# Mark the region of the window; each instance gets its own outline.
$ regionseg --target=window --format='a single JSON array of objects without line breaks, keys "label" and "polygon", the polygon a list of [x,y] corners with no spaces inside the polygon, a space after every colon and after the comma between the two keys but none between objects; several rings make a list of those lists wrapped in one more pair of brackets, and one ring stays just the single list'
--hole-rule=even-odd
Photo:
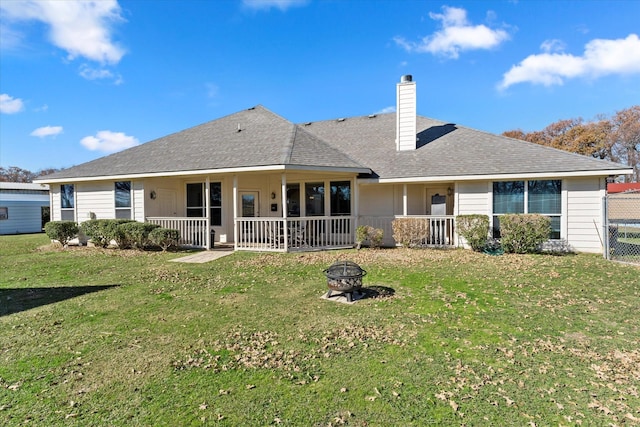
[{"label": "window", "polygon": [[115,217],[125,219],[131,219],[132,208],[131,197],[131,181],[122,181],[118,182],[115,182]]},{"label": "window", "polygon": [[[187,198],[187,217],[205,217],[205,183],[188,183],[186,188]],[[222,187],[220,182],[212,182],[210,185],[210,202],[210,217],[211,225],[216,226],[222,226]]]},{"label": "window", "polygon": [[538,180],[538,181],[528,181],[528,213],[535,213],[547,216],[551,219],[551,227],[552,229],[550,239],[560,239],[561,217],[562,210],[561,191],[561,180]]},{"label": "window", "polygon": [[0,207],[0,220],[8,220],[9,216],[8,215],[8,207]]},{"label": "window", "polygon": [[351,187],[349,181],[330,182],[330,202],[331,216],[347,216],[351,214]]},{"label": "window", "polygon": [[75,221],[75,192],[73,184],[64,184],[60,186],[61,210],[61,220],[68,220]]},{"label": "window", "polygon": [[536,180],[534,181],[506,181],[493,183],[493,236],[497,239],[500,235],[499,214],[517,214],[522,213],[541,214],[547,216],[551,219],[551,230],[550,239],[560,239],[561,212],[562,208],[561,197],[561,180]]},{"label": "window", "polygon": [[212,226],[222,226],[222,191],[220,182],[216,182],[214,183],[210,183],[210,220]]},{"label": "window", "polygon": [[187,217],[204,217],[204,187],[203,183],[188,183],[187,186]]},{"label": "window", "polygon": [[300,217],[300,184],[287,184],[286,190],[287,216],[290,217]]},{"label": "window", "polygon": [[324,183],[305,183],[306,212],[306,216],[325,216],[324,198],[325,200],[325,190]]}]

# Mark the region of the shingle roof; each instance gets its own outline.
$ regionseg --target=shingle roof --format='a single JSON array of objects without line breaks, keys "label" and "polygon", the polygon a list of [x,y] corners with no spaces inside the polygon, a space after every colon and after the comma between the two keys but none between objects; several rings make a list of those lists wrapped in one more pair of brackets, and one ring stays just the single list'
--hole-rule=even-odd
[{"label": "shingle roof", "polygon": [[472,129],[420,116],[417,117],[417,150],[397,151],[395,141],[395,113],[356,117],[343,120],[332,120],[309,123],[305,127],[309,132],[327,141],[360,163],[368,166],[378,177],[388,179],[422,177],[556,173],[587,171],[623,170],[629,167],[614,163]]},{"label": "shingle roof", "polygon": [[347,169],[360,172],[372,172],[372,176],[385,179],[493,175],[587,172],[597,175],[603,171],[625,171],[626,166],[492,134],[420,116],[417,117],[418,149],[396,152],[395,135],[396,117],[395,113],[322,121],[296,125],[260,106],[256,106],[158,139],[42,178],[42,183],[51,180],[127,175],[150,174],[268,166],[324,167],[337,170]]},{"label": "shingle roof", "polygon": [[41,180],[69,178],[78,178],[177,172],[283,165],[306,167],[327,167],[335,169],[356,169],[360,171],[369,171],[366,167],[354,161],[346,155],[310,133],[261,106],[257,106],[252,108],[178,132],[47,176]]}]

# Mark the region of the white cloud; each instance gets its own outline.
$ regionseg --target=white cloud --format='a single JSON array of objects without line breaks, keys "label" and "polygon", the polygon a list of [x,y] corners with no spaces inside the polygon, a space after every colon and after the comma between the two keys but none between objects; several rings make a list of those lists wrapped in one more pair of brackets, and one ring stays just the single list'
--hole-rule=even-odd
[{"label": "white cloud", "polygon": [[[70,59],[81,57],[102,63],[118,63],[124,54],[124,50],[112,41],[112,28],[115,23],[124,21],[121,15],[121,9],[116,0],[85,0],[49,1],[23,0],[21,1],[5,1],[0,3],[0,7],[10,22],[36,20],[49,25],[49,38],[54,45],[66,51]],[[17,38],[10,28],[3,29],[13,36],[13,41]]]},{"label": "white cloud", "polygon": [[243,6],[248,9],[259,10],[268,10],[272,8],[280,9],[281,11],[285,11],[292,7],[297,7],[306,5],[308,2],[308,0],[242,0]]},{"label": "white cloud", "polygon": [[117,85],[121,84],[123,81],[121,74],[115,74],[111,71],[105,68],[94,68],[86,64],[81,64],[79,72],[80,76],[88,80],[111,79]]},{"label": "white cloud", "polygon": [[441,21],[442,29],[418,42],[410,42],[401,37],[394,37],[395,42],[409,52],[428,53],[445,56],[454,59],[458,58],[461,51],[472,50],[490,49],[509,39],[509,34],[503,29],[492,29],[484,25],[472,25],[467,18],[467,10],[460,8],[442,6],[443,14],[429,13],[430,18]]},{"label": "white cloud", "polygon": [[29,135],[43,138],[49,136],[55,136],[63,132],[63,127],[61,126],[45,126],[36,129]]},{"label": "white cloud", "polygon": [[563,52],[566,48],[566,47],[565,43],[560,40],[556,39],[549,39],[551,40],[546,40],[540,45],[541,50],[547,53],[554,52]]},{"label": "white cloud", "polygon": [[7,94],[0,94],[0,113],[7,114],[12,114],[20,112],[24,109],[24,102],[19,98],[14,98]]},{"label": "white cloud", "polygon": [[396,111],[396,107],[394,106],[388,106],[374,113],[375,114],[381,114],[392,113]]},{"label": "white cloud", "polygon": [[105,130],[97,132],[96,136],[88,136],[83,138],[80,142],[84,147],[90,150],[110,153],[115,152],[138,145],[139,143],[138,139],[120,132],[115,132]]},{"label": "white cloud", "polygon": [[[512,85],[527,82],[546,86],[557,85],[562,85],[566,79],[582,77],[589,78],[596,78],[607,75],[640,73],[640,40],[636,34],[631,34],[624,39],[609,40],[605,39],[595,39],[586,44],[584,54],[579,56],[563,53],[553,53],[547,52],[529,56],[506,72],[498,86],[502,91]],[[545,50],[547,46],[544,42],[541,49]]]}]

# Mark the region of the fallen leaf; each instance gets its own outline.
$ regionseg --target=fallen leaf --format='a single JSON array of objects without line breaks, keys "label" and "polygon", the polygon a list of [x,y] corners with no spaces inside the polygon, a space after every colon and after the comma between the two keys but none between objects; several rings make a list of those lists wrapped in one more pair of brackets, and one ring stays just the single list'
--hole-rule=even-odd
[{"label": "fallen leaf", "polygon": [[246,384],[246,389],[254,389],[256,386],[252,384],[248,384],[247,386]]},{"label": "fallen leaf", "polygon": [[449,400],[449,403],[452,408],[454,411],[454,412],[458,410],[459,406],[457,403],[451,400]]}]

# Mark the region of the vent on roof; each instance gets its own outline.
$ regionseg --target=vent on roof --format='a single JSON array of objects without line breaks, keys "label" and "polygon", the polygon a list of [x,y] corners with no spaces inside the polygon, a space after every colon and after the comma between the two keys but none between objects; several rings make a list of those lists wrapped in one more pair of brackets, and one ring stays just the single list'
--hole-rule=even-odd
[{"label": "vent on roof", "polygon": [[240,132],[242,131],[240,123],[238,123],[237,126],[237,130],[235,131]]},{"label": "vent on roof", "polygon": [[374,118],[378,116],[375,114],[371,114],[367,116],[369,117],[367,118]]},{"label": "vent on roof", "polygon": [[412,81],[412,75],[405,75],[401,76],[401,83],[413,82]]},{"label": "vent on roof", "polygon": [[338,122],[342,122],[346,120],[345,118],[338,118],[337,120]]},{"label": "vent on roof", "polygon": [[313,123],[311,122],[307,122],[302,125],[306,126],[309,126]]}]

